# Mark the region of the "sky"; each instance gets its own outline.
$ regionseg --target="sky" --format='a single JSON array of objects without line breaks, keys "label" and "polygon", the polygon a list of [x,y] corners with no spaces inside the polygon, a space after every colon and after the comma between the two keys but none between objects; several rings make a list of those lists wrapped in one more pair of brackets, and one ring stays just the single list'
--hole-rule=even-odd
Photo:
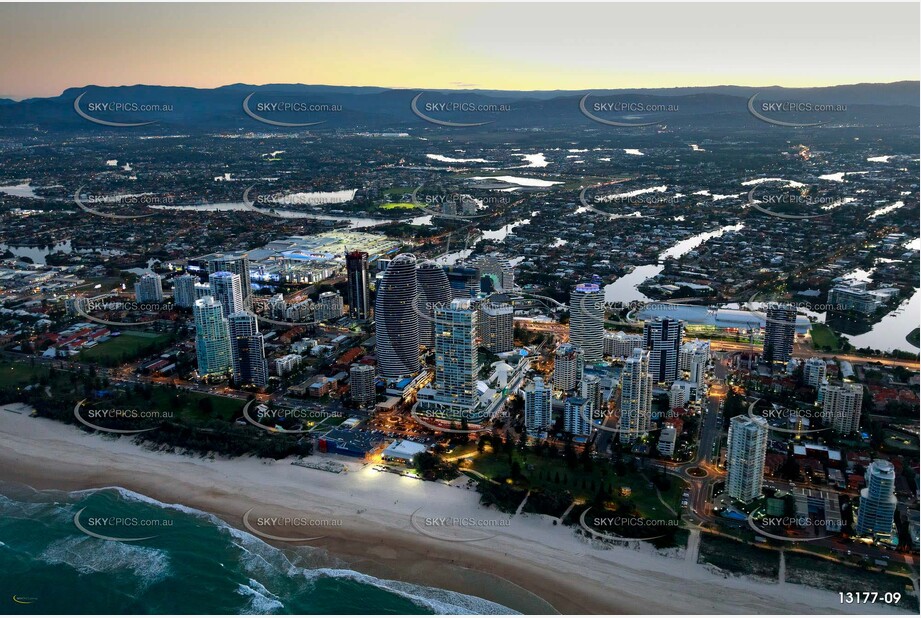
[{"label": "sky", "polygon": [[68,87],[145,84],[212,87],[235,83],[294,83],[440,89],[461,88],[533,90],[731,85],[800,87],[919,79],[919,7],[918,3],[626,4],[319,4],[12,4],[0,4],[0,97],[56,96]]}]

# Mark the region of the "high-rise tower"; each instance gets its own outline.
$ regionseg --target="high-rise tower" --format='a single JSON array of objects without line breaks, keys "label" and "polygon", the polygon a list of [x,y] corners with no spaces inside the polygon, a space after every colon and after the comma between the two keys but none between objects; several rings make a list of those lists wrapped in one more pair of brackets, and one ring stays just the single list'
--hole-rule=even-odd
[{"label": "high-rise tower", "polygon": [[368,253],[360,251],[353,251],[346,254],[346,262],[348,293],[347,298],[349,305],[349,317],[354,320],[365,321],[370,320],[370,281],[368,257]]},{"label": "high-rise tower", "polygon": [[399,254],[390,264],[380,280],[375,301],[376,351],[379,375],[386,378],[398,378],[414,375],[420,371],[419,350],[419,317],[414,306],[418,291],[415,256],[411,254]]},{"label": "high-rise tower", "polygon": [[604,295],[599,285],[592,283],[584,283],[576,286],[572,291],[570,297],[569,342],[582,348],[585,362],[592,363],[602,360],[604,345]]},{"label": "high-rise tower", "polygon": [[425,261],[418,265],[416,270],[418,290],[417,305],[419,321],[420,345],[430,348],[434,345],[436,328],[435,317],[436,308],[448,307],[451,300],[451,291],[447,275],[444,269],[433,261]]},{"label": "high-rise tower", "polygon": [[229,328],[227,320],[224,316],[221,303],[209,295],[194,302],[193,310],[196,333],[196,350],[199,376],[205,378],[223,376],[232,372],[233,364]]},{"label": "high-rise tower", "polygon": [[646,349],[649,350],[649,370],[654,383],[664,383],[669,384],[678,379],[679,357],[683,337],[684,325],[680,320],[666,317],[657,317],[644,323],[644,340]]}]

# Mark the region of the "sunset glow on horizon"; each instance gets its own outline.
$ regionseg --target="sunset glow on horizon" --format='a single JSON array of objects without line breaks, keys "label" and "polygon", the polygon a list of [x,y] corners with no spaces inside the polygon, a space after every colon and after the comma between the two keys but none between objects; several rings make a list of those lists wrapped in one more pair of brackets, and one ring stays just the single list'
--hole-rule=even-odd
[{"label": "sunset glow on horizon", "polygon": [[78,5],[74,4],[0,4],[0,37],[4,61],[0,65],[0,97],[18,98],[56,96],[67,88],[92,84],[107,86],[145,84],[209,88],[235,83],[290,83],[444,89],[469,88],[518,90],[663,87],[732,85],[800,87],[919,79],[918,4],[783,5],[667,4],[544,5],[498,4],[271,4],[267,5],[185,4]]}]

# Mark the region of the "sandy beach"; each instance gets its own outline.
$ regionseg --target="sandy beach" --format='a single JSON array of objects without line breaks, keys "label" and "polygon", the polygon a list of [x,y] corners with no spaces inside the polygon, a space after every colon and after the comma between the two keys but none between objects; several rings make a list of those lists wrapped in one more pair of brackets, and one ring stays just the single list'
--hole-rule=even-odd
[{"label": "sandy beach", "polygon": [[[837,594],[792,584],[768,584],[737,577],[726,577],[678,557],[672,558],[626,548],[600,548],[583,540],[573,529],[555,525],[551,517],[528,514],[511,516],[480,506],[477,493],[460,485],[431,483],[377,471],[361,462],[337,458],[351,469],[346,475],[257,459],[215,460],[154,452],[134,445],[129,437],[90,435],[72,426],[0,409],[0,480],[43,489],[75,490],[120,486],[169,504],[180,504],[214,514],[231,525],[245,530],[244,514],[251,526],[262,517],[280,515],[312,519],[308,545],[324,549],[340,563],[365,574],[452,590],[485,598],[525,613],[650,614],[859,613],[864,607],[840,605]],[[504,520],[508,525],[492,528],[422,528],[427,518],[462,517],[489,523]],[[269,533],[282,537],[303,538],[307,529],[302,525],[275,525]],[[317,526],[315,520],[336,524]]]}]

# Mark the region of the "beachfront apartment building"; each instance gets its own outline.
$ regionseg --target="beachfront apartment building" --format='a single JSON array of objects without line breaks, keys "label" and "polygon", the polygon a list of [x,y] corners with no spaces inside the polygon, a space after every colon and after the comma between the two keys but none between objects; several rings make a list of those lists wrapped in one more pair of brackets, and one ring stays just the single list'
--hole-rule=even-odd
[{"label": "beachfront apartment building", "polygon": [[350,368],[349,372],[350,386],[350,395],[353,401],[363,406],[371,405],[376,402],[376,381],[374,367],[370,365],[360,364],[353,364]]},{"label": "beachfront apartment building", "polygon": [[[479,372],[479,360],[476,339],[478,313],[469,299],[455,299],[446,307],[436,307],[434,316],[437,327],[434,341],[435,361],[434,376],[431,385],[420,390],[418,396],[421,410],[438,412],[453,420],[477,420],[479,401],[476,379]],[[394,268],[393,263],[388,272]]]},{"label": "beachfront apartment building", "polygon": [[855,528],[856,533],[861,536],[873,538],[875,540],[887,540],[891,538],[895,512],[897,507],[897,500],[894,493],[895,483],[895,472],[893,464],[887,460],[877,459],[868,466],[865,475],[867,485],[860,493],[858,513]]},{"label": "beachfront apartment building", "polygon": [[728,470],[726,484],[727,493],[734,499],[748,503],[762,495],[763,476],[769,430],[767,421],[761,417],[751,417],[747,415],[739,415],[731,419],[727,439],[727,466]]},{"label": "beachfront apartment building", "polygon": [[268,382],[268,364],[266,360],[263,334],[259,332],[257,319],[255,315],[243,311],[229,315],[227,319],[230,334],[233,370],[233,380],[238,385],[249,385],[259,387],[265,387]]},{"label": "beachfront apartment building", "polygon": [[223,308],[220,302],[210,296],[206,297],[195,302],[193,309],[196,337],[196,353],[199,378],[206,379],[225,376],[233,372],[233,361],[229,327],[227,320],[224,316]]},{"label": "beachfront apartment building", "polygon": [[549,428],[552,424],[552,390],[539,375],[523,389],[525,422],[527,428],[532,434]]},{"label": "beachfront apartment building", "polygon": [[388,379],[396,379],[415,376],[420,370],[419,350],[420,340],[420,317],[416,306],[418,291],[416,268],[417,260],[413,254],[400,254],[391,261],[378,282],[374,311],[376,332],[376,350],[378,375]]},{"label": "beachfront apartment building", "polygon": [[650,353],[642,348],[635,348],[631,356],[627,358],[621,375],[621,397],[620,404],[619,439],[621,443],[629,443],[648,434],[651,424],[652,390],[652,377],[649,372],[650,359]]}]

